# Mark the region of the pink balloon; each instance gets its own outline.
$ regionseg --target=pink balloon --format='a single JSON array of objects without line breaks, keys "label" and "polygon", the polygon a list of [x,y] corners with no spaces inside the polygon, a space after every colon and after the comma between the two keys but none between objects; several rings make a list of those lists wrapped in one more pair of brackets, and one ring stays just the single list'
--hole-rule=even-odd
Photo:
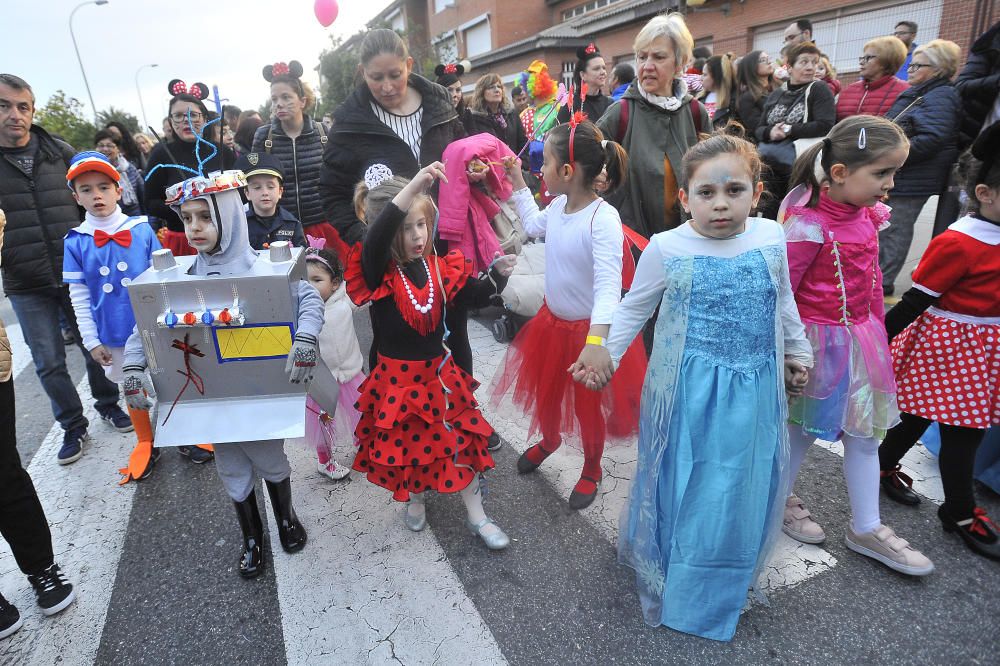
[{"label": "pink balloon", "polygon": [[336,0],[315,0],[314,9],[315,16],[321,25],[328,27],[335,21],[339,13],[339,7]]}]

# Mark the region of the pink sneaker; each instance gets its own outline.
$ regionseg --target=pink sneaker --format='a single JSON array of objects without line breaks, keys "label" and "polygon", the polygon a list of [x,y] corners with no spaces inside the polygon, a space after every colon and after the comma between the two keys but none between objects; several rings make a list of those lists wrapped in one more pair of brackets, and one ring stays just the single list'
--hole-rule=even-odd
[{"label": "pink sneaker", "polygon": [[897,571],[912,576],[924,576],[934,572],[934,566],[931,560],[910,546],[907,541],[897,536],[889,526],[881,525],[873,531],[857,535],[849,525],[845,536],[846,544],[849,549],[876,560]]},{"label": "pink sneaker", "polygon": [[326,464],[318,463],[317,469],[320,474],[331,480],[340,480],[348,476],[350,472],[350,468],[340,464],[331,458]]},{"label": "pink sneaker", "polygon": [[796,496],[792,495],[787,497],[782,529],[784,533],[793,539],[806,544],[818,544],[823,542],[826,538],[823,528],[811,518],[810,512],[804,507],[804,503]]}]

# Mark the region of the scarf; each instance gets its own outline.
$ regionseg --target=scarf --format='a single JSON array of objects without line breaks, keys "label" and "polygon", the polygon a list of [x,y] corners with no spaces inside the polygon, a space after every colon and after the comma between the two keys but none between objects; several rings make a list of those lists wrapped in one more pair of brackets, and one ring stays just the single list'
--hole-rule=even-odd
[{"label": "scarf", "polygon": [[674,96],[659,96],[651,93],[647,93],[641,86],[637,86],[638,91],[643,98],[651,104],[666,111],[676,111],[682,104],[684,95],[687,91],[687,87],[683,80],[678,79],[674,79]]},{"label": "scarf", "polygon": [[129,170],[130,164],[124,157],[120,155],[115,166],[121,176],[119,183],[122,190],[121,204],[126,207],[138,204],[138,197],[134,187],[129,177]]}]

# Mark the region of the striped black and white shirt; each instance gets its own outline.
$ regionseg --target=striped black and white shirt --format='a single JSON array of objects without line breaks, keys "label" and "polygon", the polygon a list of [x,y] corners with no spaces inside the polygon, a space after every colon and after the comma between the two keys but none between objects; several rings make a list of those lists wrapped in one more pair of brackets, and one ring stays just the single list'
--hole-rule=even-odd
[{"label": "striped black and white shirt", "polygon": [[422,106],[410,115],[402,116],[391,113],[374,102],[370,102],[373,112],[377,118],[407,144],[413,153],[418,163],[420,162],[420,152],[422,140],[422,122],[423,110]]}]

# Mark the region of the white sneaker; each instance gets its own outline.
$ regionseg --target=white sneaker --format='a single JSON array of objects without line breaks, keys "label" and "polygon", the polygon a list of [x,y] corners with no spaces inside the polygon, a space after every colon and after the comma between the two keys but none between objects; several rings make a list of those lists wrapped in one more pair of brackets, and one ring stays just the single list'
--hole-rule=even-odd
[{"label": "white sneaker", "polygon": [[849,524],[845,538],[846,544],[849,549],[876,560],[897,571],[912,576],[924,576],[934,572],[934,566],[932,561],[915,549],[905,540],[901,538],[889,527],[883,524],[870,533],[856,534]]},{"label": "white sneaker", "polygon": [[320,474],[331,480],[340,480],[348,476],[350,472],[350,468],[340,464],[331,458],[326,464],[318,463],[317,470]]},{"label": "white sneaker", "polygon": [[792,495],[787,498],[782,527],[784,533],[793,539],[806,544],[818,544],[823,542],[826,538],[825,532],[819,524],[812,520],[810,512],[804,507],[804,503],[796,496]]}]

